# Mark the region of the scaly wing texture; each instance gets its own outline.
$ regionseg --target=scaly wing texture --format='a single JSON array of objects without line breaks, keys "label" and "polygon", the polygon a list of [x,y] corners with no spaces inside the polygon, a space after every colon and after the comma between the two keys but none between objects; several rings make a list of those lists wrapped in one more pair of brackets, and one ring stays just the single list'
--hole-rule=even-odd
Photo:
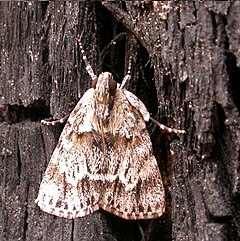
[{"label": "scaly wing texture", "polygon": [[[94,100],[93,93],[94,93],[93,89],[89,89],[84,95],[72,112],[64,129],[61,135],[57,146],[54,151],[40,186],[39,193],[36,202],[43,211],[62,217],[69,218],[82,217],[98,209],[99,197],[102,191],[99,180],[94,180],[98,177],[90,174],[96,172],[96,167],[101,156],[100,151],[98,146],[94,146],[94,139],[92,134],[86,131],[91,130],[91,121],[94,114],[93,109]],[[77,125],[78,130],[75,130]]]},{"label": "scaly wing texture", "polygon": [[141,114],[143,118],[145,121],[149,121],[150,115],[148,111],[142,101],[135,96],[134,94],[129,91],[125,89],[123,89],[123,92],[125,96],[131,105],[137,109]]},{"label": "scaly wing texture", "polygon": [[[99,206],[104,209],[114,214],[126,219],[146,219],[155,218],[161,216],[165,209],[165,194],[160,172],[154,155],[153,157],[151,140],[146,128],[145,122],[143,118],[143,113],[147,116],[146,108],[138,98],[132,94],[127,96],[124,91],[118,91],[116,94],[110,120],[113,138],[108,141],[113,146],[111,151],[108,153],[110,162],[107,178],[104,183],[104,193],[100,199]],[[143,109],[141,112],[135,107],[139,106]],[[133,96],[135,97],[130,103],[129,98]]]},{"label": "scaly wing texture", "polygon": [[126,95],[123,90],[118,90],[115,95],[109,118],[102,128],[103,133],[99,133],[99,124],[95,113],[98,109],[94,100],[94,90],[91,89],[86,92],[72,112],[62,133],[57,146],[53,154],[47,169],[43,177],[38,196],[36,201],[43,211],[59,216],[67,218],[81,217],[101,208],[121,217],[128,219],[146,219],[159,217],[164,212],[165,206],[165,195],[160,173],[157,164],[156,160],[152,153],[152,147],[150,138],[146,128],[144,117],[149,115],[143,103],[135,96],[130,92]]},{"label": "scaly wing texture", "polygon": [[104,209],[116,215],[126,219],[146,219],[155,218],[161,216],[165,209],[165,195],[160,173],[157,164],[156,159],[148,149],[149,147],[149,137],[146,132],[142,132],[141,143],[136,143],[135,149],[133,149],[132,143],[125,140],[118,139],[114,144],[113,152],[109,154],[114,161],[117,157],[118,165],[113,175],[109,175],[115,178],[108,178],[104,183],[104,192],[100,199],[99,206]]}]

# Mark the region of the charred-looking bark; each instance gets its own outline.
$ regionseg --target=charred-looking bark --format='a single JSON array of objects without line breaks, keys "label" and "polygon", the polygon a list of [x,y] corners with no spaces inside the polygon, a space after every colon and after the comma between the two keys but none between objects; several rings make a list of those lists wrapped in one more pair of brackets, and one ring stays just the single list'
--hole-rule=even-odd
[{"label": "charred-looking bark", "polygon": [[[20,1],[0,2],[0,31],[1,35],[0,54],[0,151],[1,155],[0,170],[0,240],[68,240],[103,240],[136,241],[177,240],[191,241],[206,240],[238,240],[240,235],[239,214],[240,199],[239,166],[240,144],[240,81],[240,52],[239,33],[240,1],[234,1]],[[161,217],[153,220],[131,221],[125,220],[103,211],[98,211],[85,217],[72,220],[67,220],[42,212],[35,203],[41,180],[63,126],[44,126],[40,123],[41,119],[52,117],[56,120],[69,114],[79,99],[91,85],[91,79],[88,75],[77,44],[77,35],[82,35],[83,47],[97,76],[103,71],[110,71],[119,83],[127,71],[129,57],[132,56],[132,78],[128,85],[128,89],[141,99],[153,117],[168,126],[184,130],[188,132],[172,143],[170,152],[170,141],[150,122],[148,128],[153,144],[153,148],[163,179],[166,195],[166,211]]]}]

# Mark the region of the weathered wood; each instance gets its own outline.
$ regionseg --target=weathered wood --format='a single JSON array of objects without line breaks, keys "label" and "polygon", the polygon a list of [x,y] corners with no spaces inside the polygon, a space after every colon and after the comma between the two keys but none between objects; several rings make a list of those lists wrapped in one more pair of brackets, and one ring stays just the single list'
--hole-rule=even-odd
[{"label": "weathered wood", "polygon": [[15,2],[8,1],[0,3],[1,11],[1,74],[0,72],[1,84],[0,93],[1,95],[0,104],[4,105],[8,104],[13,105],[21,105],[26,106],[31,104],[35,101],[42,99],[47,99],[47,95],[49,95],[49,85],[46,80],[47,76],[45,72],[41,70],[47,67],[46,59],[44,59],[45,47],[45,40],[41,38],[42,36],[42,21],[45,14],[44,7],[42,4],[32,4],[32,2]]},{"label": "weathered wood", "polygon": [[[240,108],[239,87],[239,34],[240,28],[238,18],[240,7],[238,1],[106,1],[102,3],[98,1],[30,2],[0,2],[1,45],[0,54],[1,65],[0,80],[0,172],[0,240],[74,240],[144,240],[148,241],[165,240],[238,240],[240,232],[239,225],[239,174],[240,124],[239,112]],[[82,42],[95,72],[110,70],[120,82],[130,52],[133,56],[133,78],[128,88],[141,98],[153,115],[170,126],[185,129],[188,133],[172,143],[171,147],[175,154],[171,157],[168,150],[169,143],[163,139],[157,129],[152,134],[153,146],[165,183],[167,195],[167,211],[161,218],[151,221],[126,221],[102,211],[74,221],[58,218],[42,212],[34,203],[41,179],[61,131],[62,126],[56,127],[42,126],[39,121],[50,114],[57,119],[69,113],[78,100],[90,85],[90,78],[87,74],[76,43],[76,36],[83,33]],[[117,43],[109,46],[107,54],[101,52],[117,34],[122,34]],[[135,36],[138,42],[129,47],[132,32]]]}]

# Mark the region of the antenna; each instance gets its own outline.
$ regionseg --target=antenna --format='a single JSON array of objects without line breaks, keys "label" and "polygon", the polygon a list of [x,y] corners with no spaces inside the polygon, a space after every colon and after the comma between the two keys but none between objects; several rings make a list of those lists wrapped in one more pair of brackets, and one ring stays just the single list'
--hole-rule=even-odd
[{"label": "antenna", "polygon": [[97,76],[95,75],[93,70],[87,59],[87,57],[82,45],[80,38],[80,37],[78,34],[77,40],[79,44],[80,52],[81,50],[82,57],[85,63],[86,67],[86,69],[89,75],[91,76],[92,80],[96,80],[97,78]]},{"label": "antenna", "polygon": [[132,56],[129,57],[128,69],[127,73],[123,79],[123,80],[120,86],[120,89],[124,88],[124,87],[129,80],[131,79],[131,75],[132,61]]}]

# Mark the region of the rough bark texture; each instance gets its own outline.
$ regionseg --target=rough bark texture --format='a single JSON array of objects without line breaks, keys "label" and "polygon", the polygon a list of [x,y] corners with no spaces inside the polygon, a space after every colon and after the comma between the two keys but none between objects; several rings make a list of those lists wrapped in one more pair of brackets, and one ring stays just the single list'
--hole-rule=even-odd
[{"label": "rough bark texture", "polygon": [[[98,240],[137,240],[153,241],[160,240],[207,240],[211,241],[238,240],[240,235],[239,219],[240,193],[239,173],[240,137],[240,81],[240,25],[240,1],[109,1],[99,2],[59,1],[55,2],[0,2],[0,34],[1,38],[0,61],[0,154],[0,241],[14,240],[65,240],[69,241]],[[58,218],[42,212],[34,203],[41,179],[61,131],[61,127],[47,127],[40,124],[40,119],[52,116],[59,119],[69,112],[90,85],[90,78],[87,74],[76,43],[77,34],[82,34],[82,41],[88,57],[96,73],[107,70],[113,73],[117,81],[121,82],[129,55],[133,55],[133,76],[128,88],[142,99],[154,117],[170,126],[185,129],[187,134],[171,144],[174,155],[169,155],[168,143],[160,133],[149,126],[155,151],[166,187],[167,199],[167,211],[161,218],[151,221],[126,221],[102,211],[90,215],[73,221]],[[130,40],[133,33],[136,40]],[[116,44],[109,44],[115,38]]]}]

